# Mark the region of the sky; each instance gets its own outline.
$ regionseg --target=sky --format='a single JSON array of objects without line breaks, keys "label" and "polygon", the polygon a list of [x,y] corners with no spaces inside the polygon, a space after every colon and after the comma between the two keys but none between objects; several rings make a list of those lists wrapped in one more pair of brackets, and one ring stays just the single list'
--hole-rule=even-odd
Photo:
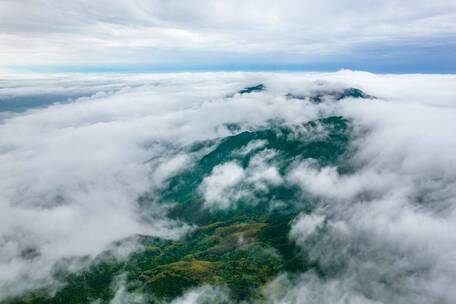
[{"label": "sky", "polygon": [[267,0],[197,0],[187,1],[165,0],[59,0],[0,0],[0,69],[18,71],[51,72],[137,72],[162,71],[249,70],[333,71],[343,68],[376,72],[401,73],[455,73],[456,66],[456,0],[400,0],[333,1]]}]

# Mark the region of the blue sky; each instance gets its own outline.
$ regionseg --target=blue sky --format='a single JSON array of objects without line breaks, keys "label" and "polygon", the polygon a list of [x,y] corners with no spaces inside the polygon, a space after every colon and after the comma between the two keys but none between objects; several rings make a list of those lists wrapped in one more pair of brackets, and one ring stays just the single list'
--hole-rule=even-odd
[{"label": "blue sky", "polygon": [[0,68],[21,71],[65,71],[120,72],[238,70],[333,71],[341,68],[394,73],[412,72],[433,73],[456,73],[456,0],[414,1],[370,0],[364,1],[344,0],[340,1],[258,0],[195,0],[189,1],[163,0],[101,0],[97,1],[81,0],[32,0],[28,1],[0,0]]}]

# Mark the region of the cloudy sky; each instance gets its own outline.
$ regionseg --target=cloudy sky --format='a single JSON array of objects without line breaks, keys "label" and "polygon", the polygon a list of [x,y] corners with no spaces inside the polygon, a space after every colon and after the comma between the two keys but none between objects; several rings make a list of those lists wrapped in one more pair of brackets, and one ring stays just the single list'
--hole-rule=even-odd
[{"label": "cloudy sky", "polygon": [[263,0],[197,0],[187,1],[165,0],[95,0],[0,0],[0,68],[41,71],[88,71],[225,70],[334,70],[345,68],[384,72],[456,72],[456,0],[400,0],[335,1]]}]

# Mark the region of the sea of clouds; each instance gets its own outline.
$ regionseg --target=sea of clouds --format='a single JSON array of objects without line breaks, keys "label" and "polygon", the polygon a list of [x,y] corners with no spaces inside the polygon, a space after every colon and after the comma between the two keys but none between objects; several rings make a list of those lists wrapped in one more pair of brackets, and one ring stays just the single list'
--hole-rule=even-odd
[{"label": "sea of clouds", "polygon": [[[301,214],[294,220],[290,237],[324,267],[343,261],[346,267],[343,273],[325,280],[309,272],[296,278],[282,273],[263,290],[265,295],[272,303],[455,303],[456,295],[453,287],[456,274],[456,75],[378,75],[362,72],[340,71],[336,73],[197,73],[122,75],[0,75],[0,100],[19,96],[29,98],[42,94],[66,94],[79,97],[17,113],[5,111],[0,118],[0,298],[51,283],[50,275],[56,263],[65,259],[69,267],[79,268],[118,241],[136,234],[143,234],[172,239],[179,238],[190,228],[188,224],[166,218],[166,207],[151,202],[146,212],[138,203],[138,196],[161,188],[167,178],[192,165],[193,158],[181,148],[197,141],[220,138],[233,133],[225,125],[235,123],[250,129],[265,125],[272,119],[279,119],[288,124],[298,124],[330,115],[342,115],[353,122],[356,139],[352,144],[354,154],[350,161],[356,171],[341,176],[334,167],[320,167],[309,161],[298,162],[284,177],[264,161],[268,154],[256,159],[244,170],[235,163],[227,163],[215,168],[199,187],[208,208],[228,209],[232,205],[226,194],[237,195],[236,185],[245,180],[259,189],[269,184],[291,183],[319,199],[321,205],[311,214]],[[307,94],[317,89],[338,90],[354,86],[378,98],[366,101],[352,98],[318,104],[286,97],[286,93]],[[204,286],[187,293],[175,303],[195,303],[226,300],[228,292],[223,288]],[[266,86],[266,91],[247,94],[232,94],[243,88],[260,83]],[[127,303],[130,296],[120,286],[113,303]],[[137,248],[132,244],[118,255],[124,255]],[[263,143],[255,142],[244,149],[257,149]]]}]

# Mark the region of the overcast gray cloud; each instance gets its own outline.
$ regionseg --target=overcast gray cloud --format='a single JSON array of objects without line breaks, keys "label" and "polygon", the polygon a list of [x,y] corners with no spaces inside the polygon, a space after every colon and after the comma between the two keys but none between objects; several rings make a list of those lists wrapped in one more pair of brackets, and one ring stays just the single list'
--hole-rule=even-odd
[{"label": "overcast gray cloud", "polygon": [[211,66],[227,63],[247,66],[258,64],[276,64],[349,63],[356,57],[361,65],[366,59],[374,59],[383,65],[398,64],[397,59],[409,60],[414,56],[404,56],[403,52],[419,55],[439,52],[441,57],[433,59],[424,57],[422,64],[442,64],[439,60],[454,64],[449,55],[454,46],[454,37],[456,33],[456,2],[452,0],[426,1],[299,1],[295,0],[279,1],[210,1],[202,0],[190,1],[108,1],[95,1],[1,0],[0,5],[0,66],[88,66],[148,64],[152,66]]}]

